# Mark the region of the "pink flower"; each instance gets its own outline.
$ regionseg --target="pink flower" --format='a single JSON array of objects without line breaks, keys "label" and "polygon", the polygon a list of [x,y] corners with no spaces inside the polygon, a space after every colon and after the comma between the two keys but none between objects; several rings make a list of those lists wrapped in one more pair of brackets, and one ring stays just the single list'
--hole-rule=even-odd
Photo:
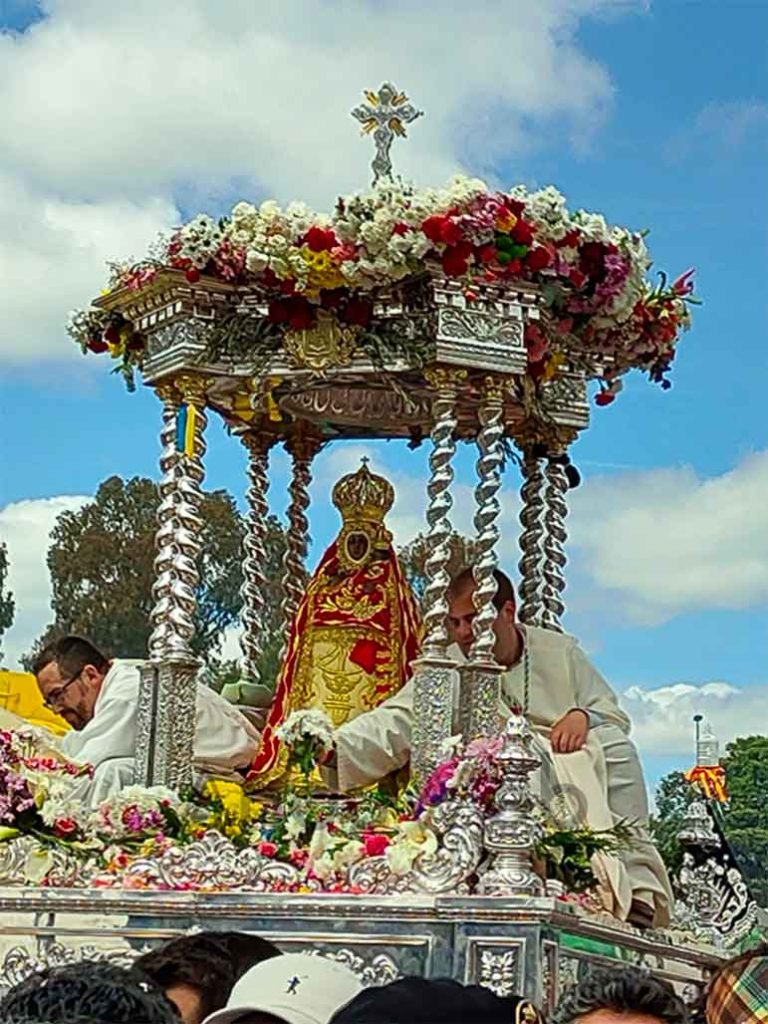
[{"label": "pink flower", "polygon": [[390,839],[387,835],[379,833],[371,833],[363,836],[366,856],[379,856],[383,854],[390,844]]},{"label": "pink flower", "polygon": [[274,843],[270,841],[263,841],[258,844],[257,849],[262,856],[269,857],[275,857],[278,852],[278,846]]}]

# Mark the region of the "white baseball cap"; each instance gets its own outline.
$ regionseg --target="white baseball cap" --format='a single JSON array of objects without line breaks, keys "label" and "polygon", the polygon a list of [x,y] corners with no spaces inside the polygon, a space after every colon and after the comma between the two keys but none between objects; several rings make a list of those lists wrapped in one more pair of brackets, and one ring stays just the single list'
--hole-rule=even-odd
[{"label": "white baseball cap", "polygon": [[207,1017],[203,1024],[229,1024],[249,1012],[270,1014],[287,1024],[327,1024],[336,1011],[347,1003],[362,990],[363,986],[357,976],[346,966],[324,957],[307,954],[285,954],[259,963],[250,968],[235,984],[225,1008]]}]

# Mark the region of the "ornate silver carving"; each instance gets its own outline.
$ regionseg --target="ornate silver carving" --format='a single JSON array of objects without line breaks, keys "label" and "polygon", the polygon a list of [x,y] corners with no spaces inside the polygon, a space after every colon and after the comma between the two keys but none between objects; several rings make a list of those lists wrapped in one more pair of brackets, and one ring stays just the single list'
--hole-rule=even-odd
[{"label": "ornate silver carving", "polygon": [[519,994],[520,990],[520,978],[519,947],[512,947],[497,952],[490,948],[481,949],[479,953],[478,975],[477,979],[478,983],[503,998]]},{"label": "ornate silver carving", "polygon": [[412,728],[411,774],[415,786],[419,791],[441,761],[443,746],[453,733],[453,716],[455,665],[448,657],[436,655],[426,659],[419,658],[413,666],[414,708]]},{"label": "ornate silver carving", "polygon": [[408,875],[396,875],[391,870],[386,856],[367,858],[352,867],[349,874],[350,885],[370,894],[435,893],[449,892],[462,895],[468,891],[468,880],[476,871],[482,855],[483,813],[475,804],[456,801],[446,801],[429,812],[427,822],[437,834],[440,841],[437,851],[431,856],[420,855]]},{"label": "ornate silver carving", "polygon": [[306,512],[310,504],[309,488],[311,481],[311,462],[320,445],[314,437],[297,435],[287,446],[292,457],[292,478],[289,487],[290,501],[287,513],[288,523],[283,581],[284,597],[282,608],[285,636],[283,654],[292,622],[300,604],[304,591],[305,563],[309,545],[309,525]]},{"label": "ornate silver carving", "polygon": [[263,631],[266,552],[265,545],[267,529],[268,502],[267,495],[269,484],[268,466],[269,450],[274,440],[271,435],[243,432],[240,437],[248,452],[248,472],[250,483],[246,496],[248,507],[244,548],[242,597],[243,605],[241,617],[243,630],[241,641],[243,677],[253,683],[260,683],[259,663],[263,654]]},{"label": "ornate silver carving", "polygon": [[542,574],[543,578],[542,596],[544,607],[542,625],[546,628],[557,631],[562,631],[561,618],[566,609],[561,595],[565,588],[565,580],[563,572],[567,559],[564,550],[564,546],[567,536],[565,522],[568,510],[566,497],[569,486],[564,466],[556,461],[549,461],[546,472],[547,485],[545,495],[544,531]]},{"label": "ornate silver carving", "polygon": [[524,481],[521,491],[521,506],[520,519],[522,530],[519,536],[519,544],[522,554],[519,564],[520,581],[519,586],[520,607],[519,618],[524,624],[539,625],[543,617],[542,587],[543,583],[542,571],[543,549],[542,544],[544,529],[542,521],[544,505],[543,493],[544,479],[541,459],[536,456],[534,447],[529,445],[524,448],[522,465]]},{"label": "ornate silver carving", "polygon": [[38,946],[34,953],[23,946],[12,947],[6,954],[0,966],[0,990],[7,990],[23,981],[31,975],[45,969],[79,962],[83,960],[105,961],[126,967],[130,966],[140,953],[130,948],[110,950],[102,950],[90,945],[67,947],[57,941],[43,946]]},{"label": "ornate silver carving", "polygon": [[364,95],[367,102],[353,109],[352,116],[361,123],[363,134],[373,134],[376,154],[371,166],[374,173],[373,181],[374,185],[382,179],[392,179],[392,166],[390,152],[395,137],[406,137],[405,127],[423,114],[410,104],[407,96],[390,83],[384,83],[376,93],[371,90],[366,91]]},{"label": "ornate silver carving", "polygon": [[156,536],[155,582],[153,588],[154,606],[150,616],[153,630],[149,640],[149,653],[152,658],[162,657],[167,643],[174,577],[175,560],[176,514],[176,480],[179,457],[176,446],[176,425],[180,396],[174,387],[160,387],[156,391],[162,402],[161,455],[160,459],[161,479],[159,486],[160,498],[157,515],[158,529]]},{"label": "ornate silver carving", "polygon": [[337,949],[326,949],[307,951],[312,955],[322,956],[342,964],[350,969],[358,978],[365,987],[384,986],[400,979],[402,975],[397,964],[389,955],[382,953],[376,954],[368,960],[354,950],[345,948]]},{"label": "ornate silver carving", "polygon": [[734,864],[717,831],[705,801],[696,799],[689,806],[678,836],[685,849],[682,866],[677,881],[678,897],[675,907],[676,925],[690,931],[699,938],[715,946],[733,947],[752,932],[757,918],[757,908],[739,868]]},{"label": "ornate silver carving", "polygon": [[491,864],[479,879],[479,892],[486,895],[506,896],[520,894],[537,895],[543,892],[543,882],[532,870],[533,850],[542,828],[532,816],[533,802],[529,782],[530,774],[540,765],[540,760],[532,751],[532,732],[524,716],[513,713],[509,718],[504,733],[504,744],[498,756],[503,772],[504,780],[496,795],[497,813],[485,821],[484,845],[491,855]]},{"label": "ornate silver carving", "polygon": [[440,310],[438,325],[440,338],[447,340],[455,340],[475,343],[487,341],[492,341],[496,345],[508,346],[510,350],[519,351],[523,349],[523,319],[510,319],[484,312],[453,307],[447,307]]},{"label": "ornate silver carving", "polygon": [[428,423],[430,414],[430,405],[424,397],[406,392],[372,389],[362,381],[357,384],[326,383],[317,385],[298,392],[290,392],[280,399],[280,408],[286,412],[311,422],[341,424],[359,427],[367,431],[407,428]]},{"label": "ornate silver carving", "polygon": [[139,878],[153,884],[175,889],[190,887],[220,890],[249,889],[256,891],[266,891],[278,885],[287,887],[299,883],[299,871],[291,865],[265,858],[254,848],[236,849],[232,843],[218,832],[209,831],[200,839],[186,846],[171,848],[159,857],[137,859],[128,866],[125,873],[128,878]]}]

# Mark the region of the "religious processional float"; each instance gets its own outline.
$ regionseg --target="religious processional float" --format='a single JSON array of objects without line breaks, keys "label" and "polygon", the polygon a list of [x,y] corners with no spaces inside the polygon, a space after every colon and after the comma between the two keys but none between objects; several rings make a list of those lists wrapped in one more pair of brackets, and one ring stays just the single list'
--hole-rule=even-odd
[{"label": "religious processional float", "polygon": [[[420,190],[393,176],[389,148],[419,113],[393,85],[385,84],[352,113],[375,143],[373,188],[339,199],[332,214],[320,216],[302,203],[238,203],[226,219],[201,215],[157,242],[140,261],[113,265],[101,297],[71,317],[69,333],[85,352],[104,356],[133,389],[137,375],[162,404],[160,503],[152,636],[142,672],[137,784],[94,811],[72,799],[73,781],[89,770],[43,752],[24,734],[0,733],[0,865],[6,910],[91,911],[128,915],[110,934],[127,940],[185,926],[242,920],[292,949],[314,947],[354,965],[370,984],[407,973],[450,974],[551,1003],[587,956],[639,958],[682,983],[700,984],[712,957],[694,945],[642,935],[602,915],[593,858],[614,853],[632,838],[629,826],[600,834],[537,805],[527,783],[538,764],[523,706],[498,732],[499,667],[492,654],[501,472],[512,456],[522,470],[519,588],[521,621],[559,631],[563,610],[567,491],[576,479],[568,448],[589,422],[591,385],[599,409],[618,398],[625,374],[638,369],[666,390],[679,339],[690,323],[692,275],[652,278],[644,233],[608,225],[600,214],[570,210],[556,189],[494,191],[478,180],[458,176],[443,188]],[[229,780],[191,786],[197,660],[192,654],[208,412],[216,412],[246,449],[250,482],[244,559],[242,675],[246,683],[259,684],[270,451],[284,445],[292,461],[283,608],[286,630],[294,623],[304,590],[312,459],[323,446],[343,439],[399,439],[429,448],[424,642],[413,666],[415,695],[410,788],[395,794],[377,790],[342,799],[316,794],[316,763],[331,744],[330,720],[318,707],[299,710],[279,727],[290,770],[279,792],[254,793]],[[475,639],[469,660],[461,667],[459,708],[454,708],[453,673],[445,626],[454,457],[459,441],[477,445]],[[383,481],[364,469],[348,482],[384,516]],[[65,926],[49,926],[46,939],[47,959],[69,956]],[[13,893],[18,884],[42,886],[39,892]]]}]

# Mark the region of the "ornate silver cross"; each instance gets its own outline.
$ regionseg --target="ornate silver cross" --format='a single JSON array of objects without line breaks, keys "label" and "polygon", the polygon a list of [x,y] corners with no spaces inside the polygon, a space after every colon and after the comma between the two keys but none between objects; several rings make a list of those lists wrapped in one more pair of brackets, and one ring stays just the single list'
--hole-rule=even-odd
[{"label": "ornate silver cross", "polygon": [[376,94],[368,89],[363,93],[367,102],[353,109],[352,116],[361,123],[363,134],[373,134],[376,153],[372,166],[374,173],[374,186],[381,178],[392,178],[392,168],[390,150],[395,136],[406,137],[405,125],[414,121],[423,113],[411,105],[406,94],[400,92],[390,83],[384,83]]}]

